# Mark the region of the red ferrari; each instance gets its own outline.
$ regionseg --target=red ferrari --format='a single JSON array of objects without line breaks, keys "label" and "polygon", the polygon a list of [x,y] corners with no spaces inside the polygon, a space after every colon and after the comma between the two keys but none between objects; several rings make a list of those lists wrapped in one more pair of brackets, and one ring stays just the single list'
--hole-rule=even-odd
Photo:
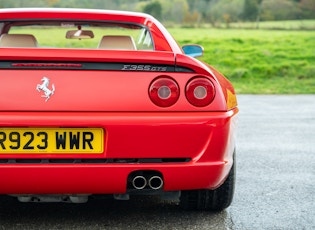
[{"label": "red ferrari", "polygon": [[139,13],[98,10],[68,9],[0,9],[0,185],[0,194],[15,196],[22,202],[86,202],[90,196],[111,194],[116,199],[128,199],[133,195],[141,194],[158,195],[162,198],[178,200],[181,207],[192,210],[221,210],[227,208],[232,202],[235,178],[235,135],[238,110],[235,92],[230,82],[212,67],[195,58],[203,55],[203,48],[198,45],[187,45],[180,47],[163,25],[150,15]]}]

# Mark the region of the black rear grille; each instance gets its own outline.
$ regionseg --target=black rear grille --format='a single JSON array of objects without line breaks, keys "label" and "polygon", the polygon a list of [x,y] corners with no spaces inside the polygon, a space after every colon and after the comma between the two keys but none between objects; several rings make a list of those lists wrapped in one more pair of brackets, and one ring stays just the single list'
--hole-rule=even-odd
[{"label": "black rear grille", "polygon": [[35,159],[0,159],[0,164],[123,164],[156,163],[183,163],[191,161],[191,159],[189,158],[117,158],[105,159],[99,158],[93,159],[95,158],[81,159],[37,159],[33,158]]}]

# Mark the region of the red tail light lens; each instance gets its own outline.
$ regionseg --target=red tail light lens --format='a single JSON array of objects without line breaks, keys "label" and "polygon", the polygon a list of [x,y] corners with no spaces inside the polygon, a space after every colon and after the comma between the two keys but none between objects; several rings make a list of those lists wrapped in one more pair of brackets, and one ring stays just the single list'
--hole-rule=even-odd
[{"label": "red tail light lens", "polygon": [[189,102],[193,105],[197,107],[203,107],[209,105],[213,100],[215,96],[215,88],[213,84],[209,79],[202,77],[196,77],[189,81],[187,85],[186,86],[186,97]]},{"label": "red tail light lens", "polygon": [[175,104],[179,97],[179,89],[178,85],[174,80],[169,77],[165,76],[161,76],[153,81],[150,86],[149,89],[149,96],[153,103],[161,107],[168,107],[174,104]]}]

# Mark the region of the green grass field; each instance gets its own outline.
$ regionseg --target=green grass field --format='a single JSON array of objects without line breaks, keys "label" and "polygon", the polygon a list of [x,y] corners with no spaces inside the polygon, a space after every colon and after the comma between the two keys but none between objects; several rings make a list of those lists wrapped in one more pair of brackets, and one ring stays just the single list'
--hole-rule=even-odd
[{"label": "green grass field", "polygon": [[265,21],[257,23],[255,22],[242,22],[230,23],[230,28],[236,28],[241,29],[239,28],[254,29],[258,27],[258,28],[263,29],[284,30],[314,30],[315,28],[315,20],[287,20],[285,21]]},{"label": "green grass field", "polygon": [[169,30],[174,37],[178,40],[180,45],[192,43],[202,45],[205,49],[205,55],[200,59],[215,67],[227,77],[235,86],[237,93],[248,94],[315,94],[315,31],[275,30],[214,29],[193,29],[173,28]]}]

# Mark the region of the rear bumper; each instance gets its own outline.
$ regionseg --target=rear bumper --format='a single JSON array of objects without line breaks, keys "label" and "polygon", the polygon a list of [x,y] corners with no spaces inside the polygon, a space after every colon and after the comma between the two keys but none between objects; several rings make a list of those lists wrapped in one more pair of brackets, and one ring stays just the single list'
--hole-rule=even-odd
[{"label": "rear bumper", "polygon": [[[95,113],[91,114],[83,113],[47,113],[43,114],[33,113],[18,114],[6,113],[0,113],[0,127],[103,127],[107,134],[104,153],[91,155],[83,154],[58,154],[22,154],[0,154],[0,194],[122,194],[127,192],[128,176],[133,172],[140,170],[153,170],[159,172],[163,178],[163,191],[169,191],[199,189],[213,189],[223,183],[233,163],[232,157],[235,146],[235,126],[238,109],[227,112],[173,113],[132,113],[121,114]],[[115,163],[59,163],[35,163],[31,160],[42,159],[118,159]],[[120,163],[119,159],[148,159],[150,163],[142,162]],[[174,161],[153,163],[150,159],[174,159]],[[189,160],[184,162],[176,162],[176,160],[184,158]]]},{"label": "rear bumper", "polygon": [[163,191],[183,190],[215,187],[222,179],[222,175],[225,168],[229,166],[224,162],[216,162],[211,164],[190,164],[174,165],[176,164],[162,165],[148,164],[139,166],[133,165],[108,165],[104,166],[90,165],[79,166],[73,165],[56,165],[52,166],[46,165],[39,166],[37,165],[17,166],[11,165],[4,166],[2,165],[0,169],[1,173],[1,194],[122,194],[127,192],[127,179],[129,174],[136,170],[154,170],[159,171],[163,176],[164,184]]}]

